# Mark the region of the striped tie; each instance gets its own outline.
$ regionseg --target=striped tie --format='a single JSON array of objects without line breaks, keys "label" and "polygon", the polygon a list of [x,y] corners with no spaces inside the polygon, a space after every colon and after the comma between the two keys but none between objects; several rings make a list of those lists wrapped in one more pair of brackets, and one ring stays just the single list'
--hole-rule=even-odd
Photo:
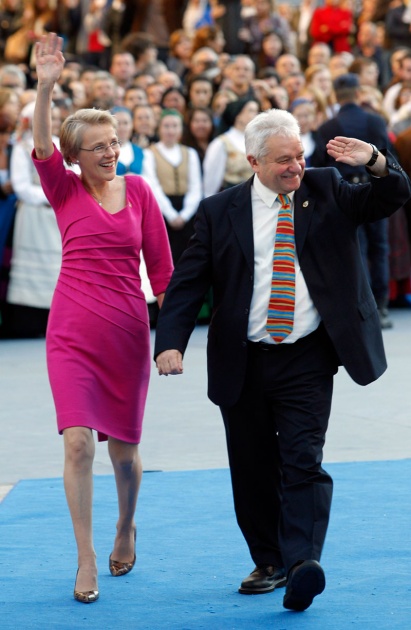
[{"label": "striped tie", "polygon": [[266,328],[274,341],[281,342],[292,332],[294,320],[295,290],[295,252],[294,229],[290,200],[288,196],[279,194],[277,200],[281,203],[278,218],[273,257],[273,268],[271,290]]}]

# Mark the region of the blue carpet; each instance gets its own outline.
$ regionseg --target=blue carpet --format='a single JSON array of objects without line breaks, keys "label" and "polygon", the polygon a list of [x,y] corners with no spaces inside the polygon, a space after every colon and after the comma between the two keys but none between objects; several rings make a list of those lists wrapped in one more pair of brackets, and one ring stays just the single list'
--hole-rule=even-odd
[{"label": "blue carpet", "polygon": [[86,606],[72,600],[76,566],[76,552],[61,479],[21,481],[0,505],[0,628],[18,630],[44,629],[161,630],[346,630],[350,628],[384,630],[411,628],[411,515],[410,494],[411,460],[326,465],[334,479],[335,489],[331,522],[322,561],[327,577],[327,589],[304,613],[294,613],[281,608],[284,589],[262,596],[244,596],[237,593],[239,583],[253,567],[233,514],[229,474],[227,470],[210,470],[189,472],[145,473],[137,513],[138,526],[137,567],[129,575],[116,579],[109,576],[107,564],[114,536],[117,511],[114,482],[112,476],[98,476],[95,480],[95,540],[100,572],[99,583],[101,596],[98,603]]}]

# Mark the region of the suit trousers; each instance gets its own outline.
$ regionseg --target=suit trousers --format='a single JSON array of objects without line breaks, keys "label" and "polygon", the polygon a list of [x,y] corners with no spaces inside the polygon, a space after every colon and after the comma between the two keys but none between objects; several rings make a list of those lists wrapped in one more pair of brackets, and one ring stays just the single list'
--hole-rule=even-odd
[{"label": "suit trousers", "polygon": [[324,328],[321,323],[317,330],[291,344],[268,345],[249,342],[246,379],[240,398],[233,407],[220,407],[225,426],[235,511],[238,523],[249,548],[251,556],[257,566],[272,565],[289,569],[299,560],[320,559],[328,525],[332,494],[332,479],[322,467],[323,448],[331,407],[334,374],[338,371],[338,358]]}]

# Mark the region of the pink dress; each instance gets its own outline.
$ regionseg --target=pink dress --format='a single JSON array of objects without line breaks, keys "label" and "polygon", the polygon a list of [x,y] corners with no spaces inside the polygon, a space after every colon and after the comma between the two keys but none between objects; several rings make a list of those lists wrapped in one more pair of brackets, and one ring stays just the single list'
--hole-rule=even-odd
[{"label": "pink dress", "polygon": [[60,433],[66,428],[76,426],[88,427],[97,431],[99,440],[106,440],[108,435],[129,443],[139,443],[150,374],[150,336],[147,307],[139,276],[140,254],[142,249],[154,295],[165,291],[172,273],[172,261],[164,221],[150,188],[141,178],[135,175],[126,176],[126,207],[114,214],[107,213],[85,190],[78,176],[65,168],[60,152],[55,148],[53,155],[45,160],[37,160],[34,151],[32,156],[45,193],[55,212],[62,239],[62,264],[51,307],[46,340],[48,371],[57,414],[58,429]]}]

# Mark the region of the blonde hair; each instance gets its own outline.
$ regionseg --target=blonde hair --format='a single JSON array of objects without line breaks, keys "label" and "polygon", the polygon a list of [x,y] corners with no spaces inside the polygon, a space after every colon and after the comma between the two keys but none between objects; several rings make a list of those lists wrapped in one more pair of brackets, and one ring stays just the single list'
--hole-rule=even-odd
[{"label": "blonde hair", "polygon": [[61,127],[60,140],[60,148],[64,159],[69,166],[73,164],[73,158],[77,157],[83,140],[84,132],[89,126],[99,126],[110,125],[116,132],[118,123],[116,118],[109,111],[93,109],[81,109],[66,118]]}]

